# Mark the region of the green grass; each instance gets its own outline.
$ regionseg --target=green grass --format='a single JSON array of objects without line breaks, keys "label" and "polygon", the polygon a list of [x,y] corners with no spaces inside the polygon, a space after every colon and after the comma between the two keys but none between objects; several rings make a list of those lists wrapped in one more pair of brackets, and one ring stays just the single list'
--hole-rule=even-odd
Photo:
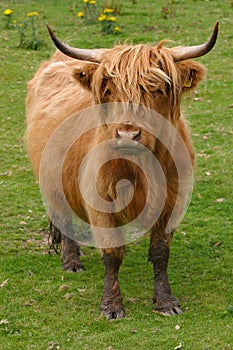
[{"label": "green grass", "polygon": [[[7,280],[0,290],[0,350],[27,349],[45,350],[50,349],[73,350],[79,349],[138,350],[149,349],[172,350],[179,346],[185,350],[220,350],[233,349],[232,321],[233,313],[233,275],[232,268],[233,254],[232,234],[233,230],[232,215],[232,142],[233,128],[232,107],[233,83],[232,38],[233,10],[232,1],[170,1],[170,7],[166,8],[167,3],[163,1],[124,1],[118,23],[122,30],[120,35],[103,36],[98,25],[88,24],[72,15],[71,8],[75,2],[71,0],[63,1],[0,1],[1,48],[0,53],[1,74],[0,133],[1,144],[0,153],[0,202],[1,206],[0,237],[0,285]],[[221,21],[218,41],[213,51],[199,60],[208,68],[207,80],[198,87],[198,95],[184,97],[183,110],[191,126],[197,157],[196,179],[192,200],[188,211],[173,240],[169,269],[171,285],[185,312],[177,317],[166,318],[154,313],[151,301],[153,288],[152,266],[147,262],[148,239],[144,238],[136,244],[129,245],[120,276],[121,285],[127,317],[121,321],[109,322],[100,316],[99,307],[103,286],[103,269],[98,252],[90,248],[83,248],[85,255],[82,260],[86,271],[78,275],[65,273],[61,268],[59,256],[47,254],[46,233],[48,225],[39,190],[27,159],[23,138],[25,127],[25,117],[24,102],[27,82],[42,62],[50,56],[54,50],[45,28],[46,21],[55,29],[60,38],[78,47],[110,47],[120,41],[155,43],[165,38],[174,40],[175,45],[191,45],[205,41],[209,36],[216,20]],[[18,48],[19,38],[16,29],[5,29],[2,12],[7,8],[13,8],[16,19],[24,17],[28,11],[39,11],[38,34],[46,46],[37,51]]]}]

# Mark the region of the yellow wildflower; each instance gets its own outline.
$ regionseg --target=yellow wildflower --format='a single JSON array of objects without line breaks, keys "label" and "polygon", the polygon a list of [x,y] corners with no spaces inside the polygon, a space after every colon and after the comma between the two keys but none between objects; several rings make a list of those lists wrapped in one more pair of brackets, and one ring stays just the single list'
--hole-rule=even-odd
[{"label": "yellow wildflower", "polygon": [[118,19],[116,17],[110,16],[112,17],[108,17],[107,20],[110,21],[114,22]]},{"label": "yellow wildflower", "polygon": [[91,4],[93,5],[97,3],[96,2],[95,0],[91,0],[90,3]]},{"label": "yellow wildflower", "polygon": [[84,17],[84,12],[81,11],[77,13],[77,17],[81,18]]},{"label": "yellow wildflower", "polygon": [[84,3],[88,3],[90,1],[88,0],[83,0]]},{"label": "yellow wildflower", "polygon": [[111,9],[105,8],[104,11],[104,13],[112,13],[113,11],[113,9]]},{"label": "yellow wildflower", "polygon": [[38,12],[35,11],[27,13],[27,17],[29,17],[38,16]]},{"label": "yellow wildflower", "polygon": [[106,15],[101,14],[98,19],[98,21],[101,21],[106,20]]},{"label": "yellow wildflower", "polygon": [[13,10],[9,9],[7,9],[2,13],[6,16],[10,16],[13,12]]},{"label": "yellow wildflower", "polygon": [[115,27],[114,30],[116,32],[120,32],[122,30],[118,27]]}]

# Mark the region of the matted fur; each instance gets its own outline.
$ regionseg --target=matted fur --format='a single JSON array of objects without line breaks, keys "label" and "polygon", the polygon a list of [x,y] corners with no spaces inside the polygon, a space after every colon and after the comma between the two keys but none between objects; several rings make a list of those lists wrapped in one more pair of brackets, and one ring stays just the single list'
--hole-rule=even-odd
[{"label": "matted fur", "polygon": [[[113,78],[117,89],[121,92],[124,97],[125,101],[130,101],[135,104],[141,103],[142,88],[147,93],[162,87],[166,83],[170,85],[174,90],[178,87],[177,78],[177,72],[174,67],[174,63],[171,55],[163,50],[157,50],[153,47],[145,45],[139,45],[135,46],[118,46],[113,49],[110,58],[109,55],[102,61],[108,77]],[[96,88],[96,94],[98,97],[98,82]],[[101,99],[99,96],[99,102]]]},{"label": "matted fur", "polygon": [[[171,49],[163,48],[163,42],[156,47],[145,45],[129,45],[118,46],[104,53],[102,62],[98,64],[71,59],[60,53],[56,52],[51,59],[43,64],[28,85],[26,104],[27,123],[26,138],[28,153],[35,175],[39,179],[39,170],[43,152],[48,141],[55,130],[67,119],[77,112],[96,104],[116,102],[123,102],[127,104],[130,117],[143,105],[158,112],[174,126],[185,143],[193,165],[194,165],[194,152],[187,124],[181,116],[180,109],[181,96],[183,92],[192,90],[203,79],[205,71],[202,65],[191,60],[179,62],[174,62]],[[167,181],[167,189],[165,205],[159,219],[152,228],[149,258],[154,263],[155,275],[163,278],[164,289],[158,291],[155,284],[155,299],[159,308],[170,314],[180,312],[176,299],[172,296],[166,274],[169,246],[175,226],[169,234],[165,232],[166,226],[177,199],[178,189],[177,173],[174,161],[169,152],[162,143],[139,126],[130,125],[130,119],[128,125],[104,125],[99,128],[91,130],[74,143],[67,154],[63,169],[63,180],[64,190],[70,205],[75,213],[94,226],[114,227],[131,220],[141,211],[146,199],[147,184],[141,173],[134,165],[118,159],[109,162],[99,173],[97,186],[101,196],[108,201],[113,201],[116,196],[116,183],[122,178],[127,178],[133,182],[135,194],[129,206],[116,214],[107,215],[94,210],[85,204],[80,192],[77,175],[81,161],[91,148],[107,139],[115,139],[119,129],[128,132],[140,128],[140,134],[138,142],[147,147],[160,163]],[[117,279],[119,270],[124,254],[124,247],[108,248],[101,250],[106,269],[105,290],[102,303],[102,311],[109,318],[122,317],[123,313],[120,291]],[[183,155],[178,147],[176,155],[182,163]],[[51,183],[51,197],[56,195],[56,190]],[[156,209],[156,203],[150,207],[152,211]],[[58,212],[62,215],[63,209],[61,205]],[[161,246],[161,258],[158,252]],[[173,140],[175,148],[177,140]],[[88,187],[88,171],[86,177]],[[126,192],[124,200],[128,200]],[[161,289],[160,279],[158,285]]]}]

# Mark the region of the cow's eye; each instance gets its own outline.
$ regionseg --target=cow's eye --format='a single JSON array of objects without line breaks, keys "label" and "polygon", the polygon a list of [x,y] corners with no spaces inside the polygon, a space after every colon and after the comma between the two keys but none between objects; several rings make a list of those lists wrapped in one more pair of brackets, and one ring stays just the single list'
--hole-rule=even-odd
[{"label": "cow's eye", "polygon": [[105,92],[105,96],[110,96],[111,94],[111,90],[109,89],[108,88]]},{"label": "cow's eye", "polygon": [[86,75],[86,73],[84,72],[80,72],[79,75],[80,78],[84,78]]}]

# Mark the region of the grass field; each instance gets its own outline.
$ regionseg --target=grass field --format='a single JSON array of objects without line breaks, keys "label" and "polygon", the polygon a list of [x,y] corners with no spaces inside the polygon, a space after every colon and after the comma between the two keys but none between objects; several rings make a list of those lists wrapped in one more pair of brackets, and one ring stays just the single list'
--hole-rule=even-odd
[{"label": "grass field", "polygon": [[[232,192],[233,126],[233,2],[216,0],[210,1],[161,1],[129,0],[114,2],[120,11],[117,17],[117,25],[121,30],[118,35],[102,33],[100,23],[92,23],[77,17],[76,13],[83,10],[83,2],[74,0],[8,1],[2,0],[0,4],[0,63],[1,67],[0,114],[0,202],[1,206],[0,239],[0,350],[52,349],[71,350],[87,349],[122,350],[142,350],[147,349],[170,350],[176,349],[191,350],[233,350],[233,225],[232,216],[233,200]],[[62,270],[59,255],[48,255],[47,236],[48,224],[38,188],[28,161],[24,144],[26,83],[32,76],[41,63],[55,51],[44,26],[48,22],[60,38],[76,46],[88,48],[99,47],[112,47],[116,42],[155,43],[164,38],[173,40],[176,45],[194,45],[205,41],[210,35],[216,19],[220,22],[219,37],[215,48],[203,58],[197,59],[208,68],[207,80],[199,86],[195,94],[184,97],[183,110],[191,127],[197,158],[194,192],[189,209],[173,240],[169,269],[170,280],[174,295],[179,299],[184,313],[179,316],[167,318],[154,313],[152,304],[153,282],[152,266],[147,262],[148,238],[144,237],[139,242],[129,245],[120,276],[121,287],[127,316],[124,320],[108,322],[100,315],[99,307],[103,286],[104,270],[97,250],[85,247],[83,261],[85,271],[79,275],[66,273]],[[45,45],[38,50],[19,48],[20,37],[16,26],[24,21],[26,13],[36,10],[39,14],[36,20],[37,36]],[[9,27],[3,12],[7,8],[14,10]],[[105,6],[111,5],[111,1],[105,0]],[[97,4],[102,5],[103,1],[97,0]]]}]

